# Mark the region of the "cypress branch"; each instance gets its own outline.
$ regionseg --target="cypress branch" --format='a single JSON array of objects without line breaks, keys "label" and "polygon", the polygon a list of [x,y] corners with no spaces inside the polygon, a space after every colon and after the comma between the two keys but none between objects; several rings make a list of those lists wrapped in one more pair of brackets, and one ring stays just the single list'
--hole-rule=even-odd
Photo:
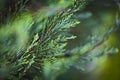
[{"label": "cypress branch", "polygon": [[[52,11],[48,11],[48,15],[45,10],[45,12],[41,10],[34,13],[24,6],[30,3],[28,2],[32,0],[16,0],[17,6],[16,8],[14,5],[11,14],[15,13],[16,16],[12,15],[10,16],[15,18],[13,19],[9,19],[10,21],[8,25],[9,26],[3,25],[1,26],[5,26],[0,29],[0,35],[2,35],[0,39],[0,44],[1,42],[0,49],[0,59],[3,63],[0,63],[0,74],[8,74],[4,76],[3,75],[2,79],[7,79],[14,80],[12,79],[19,80],[38,80],[42,79],[51,80],[55,79],[58,76],[66,71],[71,66],[75,64],[79,59],[83,59],[83,57],[88,57],[91,53],[93,51],[100,46],[108,39],[111,34],[119,28],[120,23],[119,18],[118,20],[119,15],[116,16],[115,26],[111,27],[101,38],[100,40],[94,42],[91,46],[91,48],[89,48],[82,52],[83,48],[88,44],[92,42],[90,41],[82,46],[77,47],[71,50],[67,50],[66,48],[68,41],[69,40],[74,39],[77,37],[74,35],[70,34],[70,29],[74,27],[77,27],[75,26],[81,22],[78,19],[74,18],[75,13],[85,8],[89,1],[87,0],[73,0],[69,0],[74,3],[71,6],[71,4],[64,8],[59,8],[59,10],[54,10],[56,11],[52,14],[51,15]],[[107,54],[104,50],[100,52],[103,52]],[[26,10],[24,11],[22,13],[22,10]],[[17,37],[19,39],[16,39],[16,35]],[[9,32],[8,28],[9,29],[11,30]],[[98,56],[97,54],[93,56],[93,57],[97,55]],[[18,2],[20,2],[19,4],[18,6]],[[18,24],[16,23],[20,23],[20,25]],[[4,22],[1,23],[5,24]],[[3,20],[3,18],[0,19]],[[4,19],[7,20],[7,18]],[[3,32],[6,31],[6,33]],[[15,27],[18,26],[17,28]]]}]

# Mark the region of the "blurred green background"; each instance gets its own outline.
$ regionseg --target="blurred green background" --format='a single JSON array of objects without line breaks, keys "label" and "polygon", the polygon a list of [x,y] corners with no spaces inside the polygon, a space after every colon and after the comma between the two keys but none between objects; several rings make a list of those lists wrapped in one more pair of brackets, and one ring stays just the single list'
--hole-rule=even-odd
[{"label": "blurred green background", "polygon": [[[88,4],[84,9],[76,13],[75,17],[81,22],[76,28],[72,28],[71,30],[71,34],[72,33],[78,37],[74,40],[70,40],[68,45],[67,48],[68,49],[70,50],[75,47],[80,45],[84,45],[87,41],[88,42],[92,35],[95,35],[95,39],[97,37],[98,39],[105,33],[107,29],[113,26],[114,26],[115,19],[116,15],[118,15],[120,20],[120,2],[117,0],[88,0],[89,3]],[[103,55],[97,58],[93,59],[93,61],[89,62],[88,61],[84,67],[85,68],[83,71],[74,67],[71,67],[67,72],[63,74],[58,76],[57,80],[120,80],[120,28],[115,31],[103,45],[103,47],[105,46],[110,47],[114,47],[118,49],[119,50],[117,54]],[[5,21],[5,23],[7,23],[5,26],[12,25],[10,26],[14,26],[8,30],[7,27],[3,28],[1,28],[0,33],[1,35],[5,30],[10,34],[8,35],[13,35],[13,33],[16,33],[17,34],[11,37],[13,38],[7,38],[13,40],[15,38],[13,37],[19,36],[16,41],[18,41],[16,45],[12,48],[10,46],[7,48],[6,49],[13,49],[16,48],[16,50],[20,50],[21,48],[22,47],[23,51],[25,49],[26,45],[26,44],[29,39],[27,30],[28,26],[32,25],[33,24],[32,21],[33,19],[31,14],[35,13],[38,10],[42,8],[43,9],[45,8],[46,11],[43,17],[35,16],[38,17],[41,19],[44,17],[48,16],[48,12],[50,15],[54,14],[57,9],[65,8],[66,6],[70,5],[72,0],[58,0],[58,2],[57,4],[57,0],[49,0],[49,2],[46,1],[48,0],[31,0],[32,2],[27,4],[26,6],[29,10],[30,9],[29,13],[25,13],[21,15],[23,17],[17,17],[13,22],[13,24],[8,24],[9,19],[8,21]],[[7,1],[9,4],[11,0],[0,0],[0,14],[3,15],[1,12],[4,11],[5,3]],[[21,37],[21,32],[25,34],[24,36],[22,35]],[[9,42],[10,43],[6,45],[11,45],[13,44]],[[49,9],[45,7],[49,5]],[[25,28],[24,30],[22,26],[26,25],[24,28]],[[7,40],[8,39],[4,40],[7,41]],[[14,43],[16,43],[15,40]],[[0,46],[2,44],[1,42]],[[23,47],[21,46],[25,46],[25,47]],[[48,4],[51,3],[50,5]],[[35,20],[38,21],[40,20]],[[17,28],[15,27],[18,26]]]},{"label": "blurred green background", "polygon": [[[79,37],[75,40],[70,41],[69,45],[69,49],[71,49],[73,47],[78,46],[84,44],[87,40],[89,38],[85,37],[89,35],[94,31],[92,30],[96,30],[96,32],[102,32],[98,35],[96,34],[98,33],[94,33],[93,35],[97,35],[98,37],[103,33],[104,33],[107,27],[110,27],[114,25],[116,13],[120,16],[120,11],[119,7],[120,5],[116,4],[114,0],[92,0],[91,1],[84,10],[79,12],[76,14],[78,19],[81,21],[81,24],[77,27],[72,30],[72,34],[73,33]],[[82,71],[77,69],[73,67],[72,66],[70,70],[69,68],[69,71],[62,75],[58,77],[58,80],[120,80],[120,51],[116,54],[112,55],[104,55],[94,61],[87,63],[87,67],[85,71]],[[116,47],[120,50],[120,27],[118,30],[113,33],[105,43],[106,44],[107,42],[107,45],[112,47]],[[120,2],[117,0],[116,0],[116,1]],[[120,17],[119,18],[120,20]]]}]

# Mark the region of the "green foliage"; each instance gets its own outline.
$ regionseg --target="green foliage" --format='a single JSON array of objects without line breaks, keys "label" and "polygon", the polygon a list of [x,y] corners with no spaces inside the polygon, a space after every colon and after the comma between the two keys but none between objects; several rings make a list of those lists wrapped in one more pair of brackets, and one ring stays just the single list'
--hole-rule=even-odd
[{"label": "green foliage", "polygon": [[[55,80],[57,76],[58,76],[63,73],[69,69],[69,67],[73,66],[79,61],[84,60],[83,58],[85,57],[89,59],[93,58],[96,54],[92,55],[92,57],[87,55],[89,53],[104,42],[109,36],[117,27],[115,26],[111,28],[108,29],[108,32],[106,32],[102,35],[98,41],[95,39],[99,37],[93,36],[92,40],[85,44],[85,45],[74,48],[71,50],[67,50],[66,47],[68,43],[68,40],[74,39],[77,37],[76,36],[70,33],[70,29],[75,27],[76,25],[80,23],[81,22],[74,17],[75,13],[76,12],[82,10],[86,5],[88,1],[86,0],[54,0],[54,3],[50,0],[47,2],[46,0],[46,6],[48,10],[44,9],[44,8],[37,11],[33,13],[32,11],[25,7],[25,4],[30,1],[28,0],[27,1],[21,0],[17,1],[20,2],[22,6],[19,6],[18,10],[15,14],[16,16],[12,15],[12,12],[11,15],[13,18],[9,19],[7,24],[2,23],[0,30],[0,36],[1,34],[0,41],[0,62],[1,60],[0,67],[0,77],[1,79],[20,80]],[[106,51],[109,51],[104,53],[108,53],[111,50],[106,50]],[[114,50],[117,52],[117,49],[111,48]]]},{"label": "green foliage", "polygon": [[[56,67],[56,69],[62,67],[64,60],[60,60],[56,58],[56,57],[60,55],[64,55],[66,52],[65,47],[67,44],[67,40],[72,39],[74,39],[76,36],[69,34],[69,32],[70,28],[75,26],[77,24],[80,22],[72,17],[73,13],[79,10],[78,7],[81,6],[81,8],[85,5],[85,1],[80,1],[81,4],[77,4],[79,3],[78,1],[74,1],[75,4],[73,5],[69,5],[74,2],[71,0],[70,3],[69,3],[65,1],[65,2],[61,0],[57,5],[59,10],[59,3],[60,5],[63,3],[67,3],[68,5],[67,5],[63,4],[66,5],[62,8],[69,7],[51,15],[50,14],[50,13],[46,15],[44,11],[42,13],[38,11],[34,17],[32,17],[31,13],[28,11],[20,14],[19,12],[15,15],[18,15],[19,16],[14,19],[10,19],[12,20],[6,25],[1,25],[4,26],[0,29],[1,41],[0,39],[1,47],[0,45],[1,50],[0,51],[1,59],[2,63],[0,63],[0,69],[3,71],[0,71],[1,74],[7,74],[4,76],[0,76],[4,79],[6,79],[5,76],[8,76],[7,79],[25,79],[25,76],[31,76],[31,79],[38,78],[39,80],[42,76],[44,74],[46,78],[48,78],[49,77],[53,66],[53,65],[50,64],[54,64]],[[53,75],[56,74],[57,70],[54,70],[56,71],[52,73]],[[42,18],[37,19],[38,17],[36,16],[40,16]],[[37,75],[32,75],[32,74],[36,74]],[[47,68],[45,67],[49,67],[49,69]],[[47,76],[45,75],[49,75],[49,76]],[[42,74],[41,76],[39,75]],[[55,77],[58,75],[54,76]],[[5,34],[4,32],[5,30]]]}]

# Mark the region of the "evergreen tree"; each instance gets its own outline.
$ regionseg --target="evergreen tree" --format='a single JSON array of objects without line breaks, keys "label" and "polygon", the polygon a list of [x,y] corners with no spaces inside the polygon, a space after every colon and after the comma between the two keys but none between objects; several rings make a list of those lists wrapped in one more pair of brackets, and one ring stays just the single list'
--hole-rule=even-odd
[{"label": "evergreen tree", "polygon": [[[81,11],[89,4],[90,0],[37,0],[2,0],[1,2],[2,4],[0,10],[1,10],[0,19],[1,23],[0,32],[0,79],[3,80],[55,80],[57,76],[64,73],[65,72],[72,66],[76,66],[77,63],[85,60],[90,61],[95,57],[98,57],[104,54],[107,54],[112,52],[109,51],[113,50],[115,54],[118,50],[119,49],[112,47],[114,48],[101,49],[98,53],[94,53],[94,50],[102,45],[109,37],[112,33],[118,29],[120,24],[119,17],[119,13],[116,14],[115,25],[111,27],[107,28],[107,30],[100,36],[93,35],[91,36],[91,40],[87,42],[83,45],[77,46],[72,49],[71,50],[67,49],[67,45],[71,39],[74,39],[78,36],[76,36],[70,32],[73,28],[77,26],[80,22],[76,17],[76,13]],[[80,69],[85,68],[81,65],[83,65],[86,63],[78,65]]]}]

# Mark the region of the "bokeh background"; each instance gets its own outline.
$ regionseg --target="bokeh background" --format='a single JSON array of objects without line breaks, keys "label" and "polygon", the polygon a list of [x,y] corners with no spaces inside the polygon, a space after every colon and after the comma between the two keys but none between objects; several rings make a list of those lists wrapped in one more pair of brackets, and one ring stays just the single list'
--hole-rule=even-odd
[{"label": "bokeh background", "polygon": [[[98,37],[103,33],[105,32],[107,26],[108,27],[112,27],[114,25],[116,13],[118,13],[119,15],[120,17],[120,8],[120,3],[117,3],[117,5],[115,1],[116,0],[94,0],[92,1],[91,1],[83,11],[81,11],[76,14],[78,18],[81,22],[82,23],[72,30],[72,34],[73,33],[78,36],[76,40],[70,41],[69,45],[69,49],[70,49],[75,46],[78,46],[84,44],[84,42],[86,42],[88,38],[86,36],[90,35],[93,31],[94,30],[96,30],[96,32],[103,32],[98,35],[95,33],[92,35],[97,35]],[[82,71],[72,67],[69,71],[62,75],[58,77],[58,80],[120,80],[120,52],[116,53],[118,54],[106,55],[104,55],[92,61],[87,63],[85,67],[86,67],[85,71]],[[113,33],[112,34],[109,38],[105,43],[107,43],[107,45],[113,47],[117,47],[120,51],[120,27],[118,30]],[[119,2],[119,0],[117,0],[116,1]],[[119,20],[120,18],[119,16]]]},{"label": "bokeh background", "polygon": [[[118,17],[120,21],[120,1],[118,0],[86,0],[89,2],[85,8],[75,13],[74,17],[78,19],[81,23],[75,27],[73,28],[71,28],[71,33],[77,36],[78,37],[74,40],[70,40],[68,43],[67,49],[70,50],[77,46],[81,46],[83,45],[90,40],[91,36],[93,36],[92,39],[96,38],[97,39],[101,38],[101,34],[102,36],[108,29],[109,28],[115,25],[116,16],[118,16]],[[92,61],[86,62],[86,63],[83,67],[83,68],[78,69],[75,67],[71,67],[68,71],[63,74],[59,75],[57,78],[57,80],[120,80],[120,28],[118,28],[115,32],[114,31],[101,47],[110,47],[117,48],[117,52],[112,54],[102,55],[98,57],[93,59]],[[57,9],[61,9],[66,7],[66,6],[70,5],[72,0],[58,0],[59,2],[60,3],[56,4],[57,0],[49,0],[49,2],[46,0],[32,0],[24,6],[28,9],[29,9],[30,14],[26,13],[23,15],[23,19],[27,20],[24,23],[23,20],[19,20],[14,23],[16,23],[13,27],[17,32],[17,36],[21,36],[18,38],[18,43],[15,47],[19,49],[21,46],[25,46],[24,42],[27,42],[28,38],[28,33],[25,32],[20,26],[27,25],[27,23],[31,22],[32,20],[31,14],[33,14],[39,10],[45,10],[47,15],[47,13],[52,14],[54,14]],[[8,4],[12,4],[11,1],[13,0],[0,0],[0,21],[5,24],[8,24],[9,21],[9,17],[8,18],[7,20],[5,20],[6,16],[10,16],[11,16],[12,12],[17,9],[14,4],[11,8],[11,11],[8,10],[9,5],[5,5]],[[12,28],[11,31],[6,28],[2,30],[0,30],[1,32],[5,30],[12,35]],[[25,35],[23,36],[20,35],[20,34],[22,30]],[[17,27],[19,28],[15,28],[15,25],[21,25]],[[97,50],[93,53],[97,53],[98,49],[95,49]],[[48,6],[49,3],[53,3],[50,5]],[[21,39],[23,39],[23,41],[19,41]],[[15,37],[13,35],[13,38],[9,38],[12,39]],[[16,0],[12,1],[14,2]],[[17,46],[19,45],[20,47]],[[25,14],[25,18],[24,16]],[[23,38],[24,36],[24,40]]]}]

